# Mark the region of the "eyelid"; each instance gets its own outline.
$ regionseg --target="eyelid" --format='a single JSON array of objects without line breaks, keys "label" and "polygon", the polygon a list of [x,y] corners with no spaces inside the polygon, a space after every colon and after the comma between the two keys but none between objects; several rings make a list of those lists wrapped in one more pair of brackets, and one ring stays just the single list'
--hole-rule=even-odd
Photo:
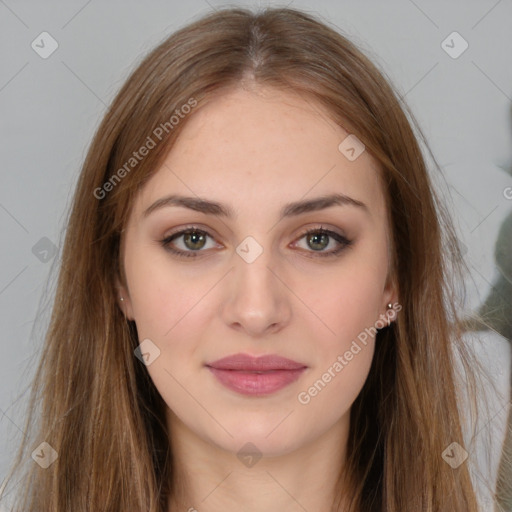
[{"label": "eyelid", "polygon": [[189,232],[197,232],[205,235],[213,240],[218,244],[216,237],[211,234],[209,230],[197,225],[187,225],[179,228],[164,237],[160,241],[160,243],[163,247],[167,251],[180,256],[196,258],[203,256],[204,250],[192,251],[186,251],[172,247],[171,243],[175,238],[179,238]]},{"label": "eyelid", "polygon": [[199,224],[191,224],[187,225],[181,226],[177,228],[162,238],[166,239],[170,239],[174,236],[179,235],[191,231],[195,231],[206,234],[212,238],[216,237],[210,232],[210,228],[203,227]]},{"label": "eyelid", "polygon": [[320,226],[310,227],[305,229],[297,235],[293,243],[294,245],[306,236],[310,234],[317,233],[325,234],[336,241],[338,247],[329,251],[322,251],[306,250],[302,249],[302,251],[308,253],[310,257],[321,257],[325,258],[338,256],[343,250],[348,248],[353,244],[353,240],[333,229],[328,228],[323,225],[318,225]]}]

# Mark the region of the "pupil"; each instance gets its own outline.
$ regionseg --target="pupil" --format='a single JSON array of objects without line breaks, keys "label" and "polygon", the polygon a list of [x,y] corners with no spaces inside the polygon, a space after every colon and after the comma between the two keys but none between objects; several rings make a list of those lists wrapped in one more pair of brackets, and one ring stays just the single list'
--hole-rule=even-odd
[{"label": "pupil", "polygon": [[312,242],[309,244],[312,249],[317,250],[325,248],[328,244],[328,236],[329,235],[321,233],[323,234],[315,234],[311,235],[308,241],[308,242]]},{"label": "pupil", "polygon": [[[205,242],[205,238],[204,235],[196,232],[190,232],[186,234],[185,235],[185,243],[189,249],[199,249],[203,247]],[[199,243],[199,246],[194,245]]]}]

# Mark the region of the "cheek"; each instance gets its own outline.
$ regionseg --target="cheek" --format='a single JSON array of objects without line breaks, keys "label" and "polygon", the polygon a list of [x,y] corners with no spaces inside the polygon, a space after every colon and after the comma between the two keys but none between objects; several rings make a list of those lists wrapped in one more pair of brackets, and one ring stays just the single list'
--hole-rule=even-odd
[{"label": "cheek", "polygon": [[[315,286],[308,287],[310,300],[327,329],[315,330],[310,328],[309,332],[315,338],[316,354],[315,364],[302,390],[303,394],[297,398],[300,404],[315,403],[314,407],[325,411],[333,421],[349,409],[361,390],[367,378],[374,352],[376,329],[376,323],[383,312],[382,307],[383,292],[387,273],[386,258],[370,257],[363,257],[358,253],[327,275],[315,280]],[[312,317],[310,322],[315,322],[318,328],[318,319]]]},{"label": "cheek", "polygon": [[[353,265],[350,272],[341,271],[337,275],[325,280],[322,294],[319,287],[311,298],[320,316],[331,332],[326,336],[326,329],[315,335],[316,355],[315,363],[297,398],[298,403],[310,411],[320,411],[327,423],[335,422],[348,411],[359,394],[367,378],[373,358],[375,343],[375,324],[379,317],[384,279],[380,270],[375,267],[371,273],[366,265],[357,266]],[[312,423],[317,415],[310,414]]]},{"label": "cheek", "polygon": [[367,265],[364,261],[360,261],[355,264],[344,267],[340,267],[339,271],[323,277],[320,281],[317,280],[309,297],[323,323],[329,328],[330,334],[327,338],[331,349],[341,349],[348,344],[366,329],[374,326],[380,314],[384,312],[382,308],[383,292],[386,278],[385,265]]},{"label": "cheek", "polygon": [[196,310],[200,310],[208,302],[203,300],[208,291],[215,283],[214,276],[203,275],[201,279],[192,279],[183,272],[178,271],[170,263],[165,253],[155,255],[153,251],[134,249],[125,259],[125,266],[134,318],[136,321],[139,337],[154,337],[162,342],[180,329],[182,324],[189,323]]}]

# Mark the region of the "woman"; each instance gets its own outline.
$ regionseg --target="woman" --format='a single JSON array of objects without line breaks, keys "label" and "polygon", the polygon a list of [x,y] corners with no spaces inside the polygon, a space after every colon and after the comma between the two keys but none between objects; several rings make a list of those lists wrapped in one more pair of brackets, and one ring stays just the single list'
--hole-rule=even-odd
[{"label": "woman", "polygon": [[461,339],[450,272],[458,268],[458,252],[451,229],[436,200],[419,146],[401,104],[378,69],[345,38],[310,16],[292,9],[269,9],[257,15],[237,8],[214,12],[174,34],[146,57],[116,96],[91,145],[77,186],[67,232],[52,318],[31,401],[42,408],[35,440],[21,448],[19,462],[27,449],[38,464],[31,464],[18,510],[87,511],[263,510],[410,511],[476,511],[475,499],[457,405],[455,359],[459,355],[471,380],[473,368]]}]

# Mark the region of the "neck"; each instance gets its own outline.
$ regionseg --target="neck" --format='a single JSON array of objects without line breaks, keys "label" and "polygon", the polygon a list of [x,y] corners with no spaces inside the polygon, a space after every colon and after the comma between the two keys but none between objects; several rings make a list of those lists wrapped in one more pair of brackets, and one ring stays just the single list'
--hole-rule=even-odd
[{"label": "neck", "polygon": [[[196,435],[174,415],[170,412],[171,442],[173,457],[173,491],[168,508],[168,512],[216,512],[220,510],[227,512],[244,510],[274,512],[285,510],[292,512],[314,511],[321,512],[331,512],[344,466],[349,422],[345,416],[327,432],[287,453],[267,457],[256,448],[241,443],[244,447],[236,453],[225,449]],[[339,507],[335,512],[347,510]]]}]

